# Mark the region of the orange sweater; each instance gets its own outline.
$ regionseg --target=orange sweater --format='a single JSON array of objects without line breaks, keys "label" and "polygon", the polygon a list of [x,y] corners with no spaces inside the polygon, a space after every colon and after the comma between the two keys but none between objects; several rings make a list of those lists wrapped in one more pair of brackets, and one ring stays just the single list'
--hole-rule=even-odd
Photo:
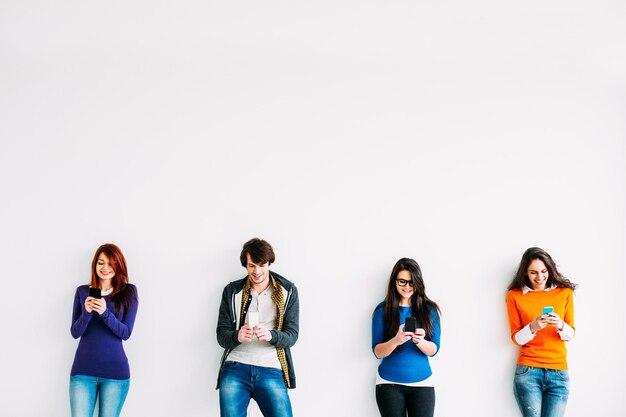
[{"label": "orange sweater", "polygon": [[[515,334],[541,314],[544,306],[553,306],[556,314],[574,329],[574,314],[573,291],[568,288],[556,288],[549,291],[530,291],[525,294],[519,289],[510,290],[507,294],[507,307],[512,340],[516,345]],[[561,339],[555,327],[547,325],[544,329],[537,331],[534,338],[522,346],[517,364],[535,367],[562,370],[567,370],[567,359],[565,343]]]}]

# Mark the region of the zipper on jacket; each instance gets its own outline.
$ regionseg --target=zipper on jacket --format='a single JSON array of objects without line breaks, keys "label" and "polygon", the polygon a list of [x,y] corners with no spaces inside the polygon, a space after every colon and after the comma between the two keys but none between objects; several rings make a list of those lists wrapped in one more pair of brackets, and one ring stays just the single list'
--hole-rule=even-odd
[{"label": "zipper on jacket", "polygon": [[237,320],[236,314],[235,299],[235,292],[233,292],[232,296],[231,294],[232,301],[231,299],[232,310],[233,316],[232,314],[233,319],[233,323],[235,328],[235,330],[239,330],[236,328]]}]

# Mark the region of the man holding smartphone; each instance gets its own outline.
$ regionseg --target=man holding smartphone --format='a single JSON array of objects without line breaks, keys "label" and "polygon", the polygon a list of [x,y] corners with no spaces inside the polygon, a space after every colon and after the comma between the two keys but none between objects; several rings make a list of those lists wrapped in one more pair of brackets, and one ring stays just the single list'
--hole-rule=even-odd
[{"label": "man holding smartphone", "polygon": [[295,376],[290,348],[297,342],[299,327],[299,303],[297,289],[293,283],[269,269],[275,258],[271,244],[255,237],[244,244],[240,256],[241,265],[247,269],[247,276],[226,286],[223,292],[216,331],[218,343],[224,348],[217,387],[220,391],[220,416],[225,417],[245,416],[251,398],[254,398],[264,416],[292,417],[291,405],[287,390],[296,387]]}]

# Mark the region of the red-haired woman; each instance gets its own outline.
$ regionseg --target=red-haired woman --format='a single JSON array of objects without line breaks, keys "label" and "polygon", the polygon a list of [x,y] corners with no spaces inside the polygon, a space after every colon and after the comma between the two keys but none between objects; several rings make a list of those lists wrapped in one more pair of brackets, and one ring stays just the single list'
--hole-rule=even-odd
[{"label": "red-haired woman", "polygon": [[137,291],[135,285],[129,284],[125,258],[117,246],[109,243],[99,247],[93,257],[91,284],[79,286],[76,291],[73,308],[71,331],[72,336],[80,339],[71,371],[70,384],[70,404],[72,417],[92,417],[97,399],[99,396],[99,417],[115,417],[119,416],[129,388],[130,376],[128,361],[121,342],[128,339],[132,332],[138,306]]}]

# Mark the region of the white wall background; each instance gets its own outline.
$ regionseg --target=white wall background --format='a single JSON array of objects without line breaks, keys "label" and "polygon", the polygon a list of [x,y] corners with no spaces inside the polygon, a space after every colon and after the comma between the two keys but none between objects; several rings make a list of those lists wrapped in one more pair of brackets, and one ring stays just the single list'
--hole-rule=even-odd
[{"label": "white wall background", "polygon": [[382,299],[391,266],[401,256],[415,257],[422,265],[429,295],[439,303],[444,315],[441,353],[432,361],[437,383],[437,416],[517,416],[511,378],[518,349],[509,341],[504,292],[524,249],[537,245],[551,252],[567,277],[580,284],[576,300],[577,338],[570,344],[571,392],[567,416],[624,416],[626,383],[624,285],[626,187],[626,5],[617,1],[329,1],[302,2],[0,1],[0,228],[1,302],[0,417],[69,416],[67,382],[76,344],[69,332],[74,287],[88,282],[91,257],[99,243],[116,242],[128,258],[131,281],[139,286],[141,303],[133,337],[125,344],[132,368],[132,385],[123,416],[218,416],[218,395],[214,388],[220,354],[214,331],[222,286],[244,274],[237,261],[242,242],[256,235],[273,243],[278,258],[273,268],[298,284],[301,297],[301,337],[293,350],[298,382],[291,396],[296,416],[378,416],[373,393],[376,361],[370,350],[371,310]]}]

